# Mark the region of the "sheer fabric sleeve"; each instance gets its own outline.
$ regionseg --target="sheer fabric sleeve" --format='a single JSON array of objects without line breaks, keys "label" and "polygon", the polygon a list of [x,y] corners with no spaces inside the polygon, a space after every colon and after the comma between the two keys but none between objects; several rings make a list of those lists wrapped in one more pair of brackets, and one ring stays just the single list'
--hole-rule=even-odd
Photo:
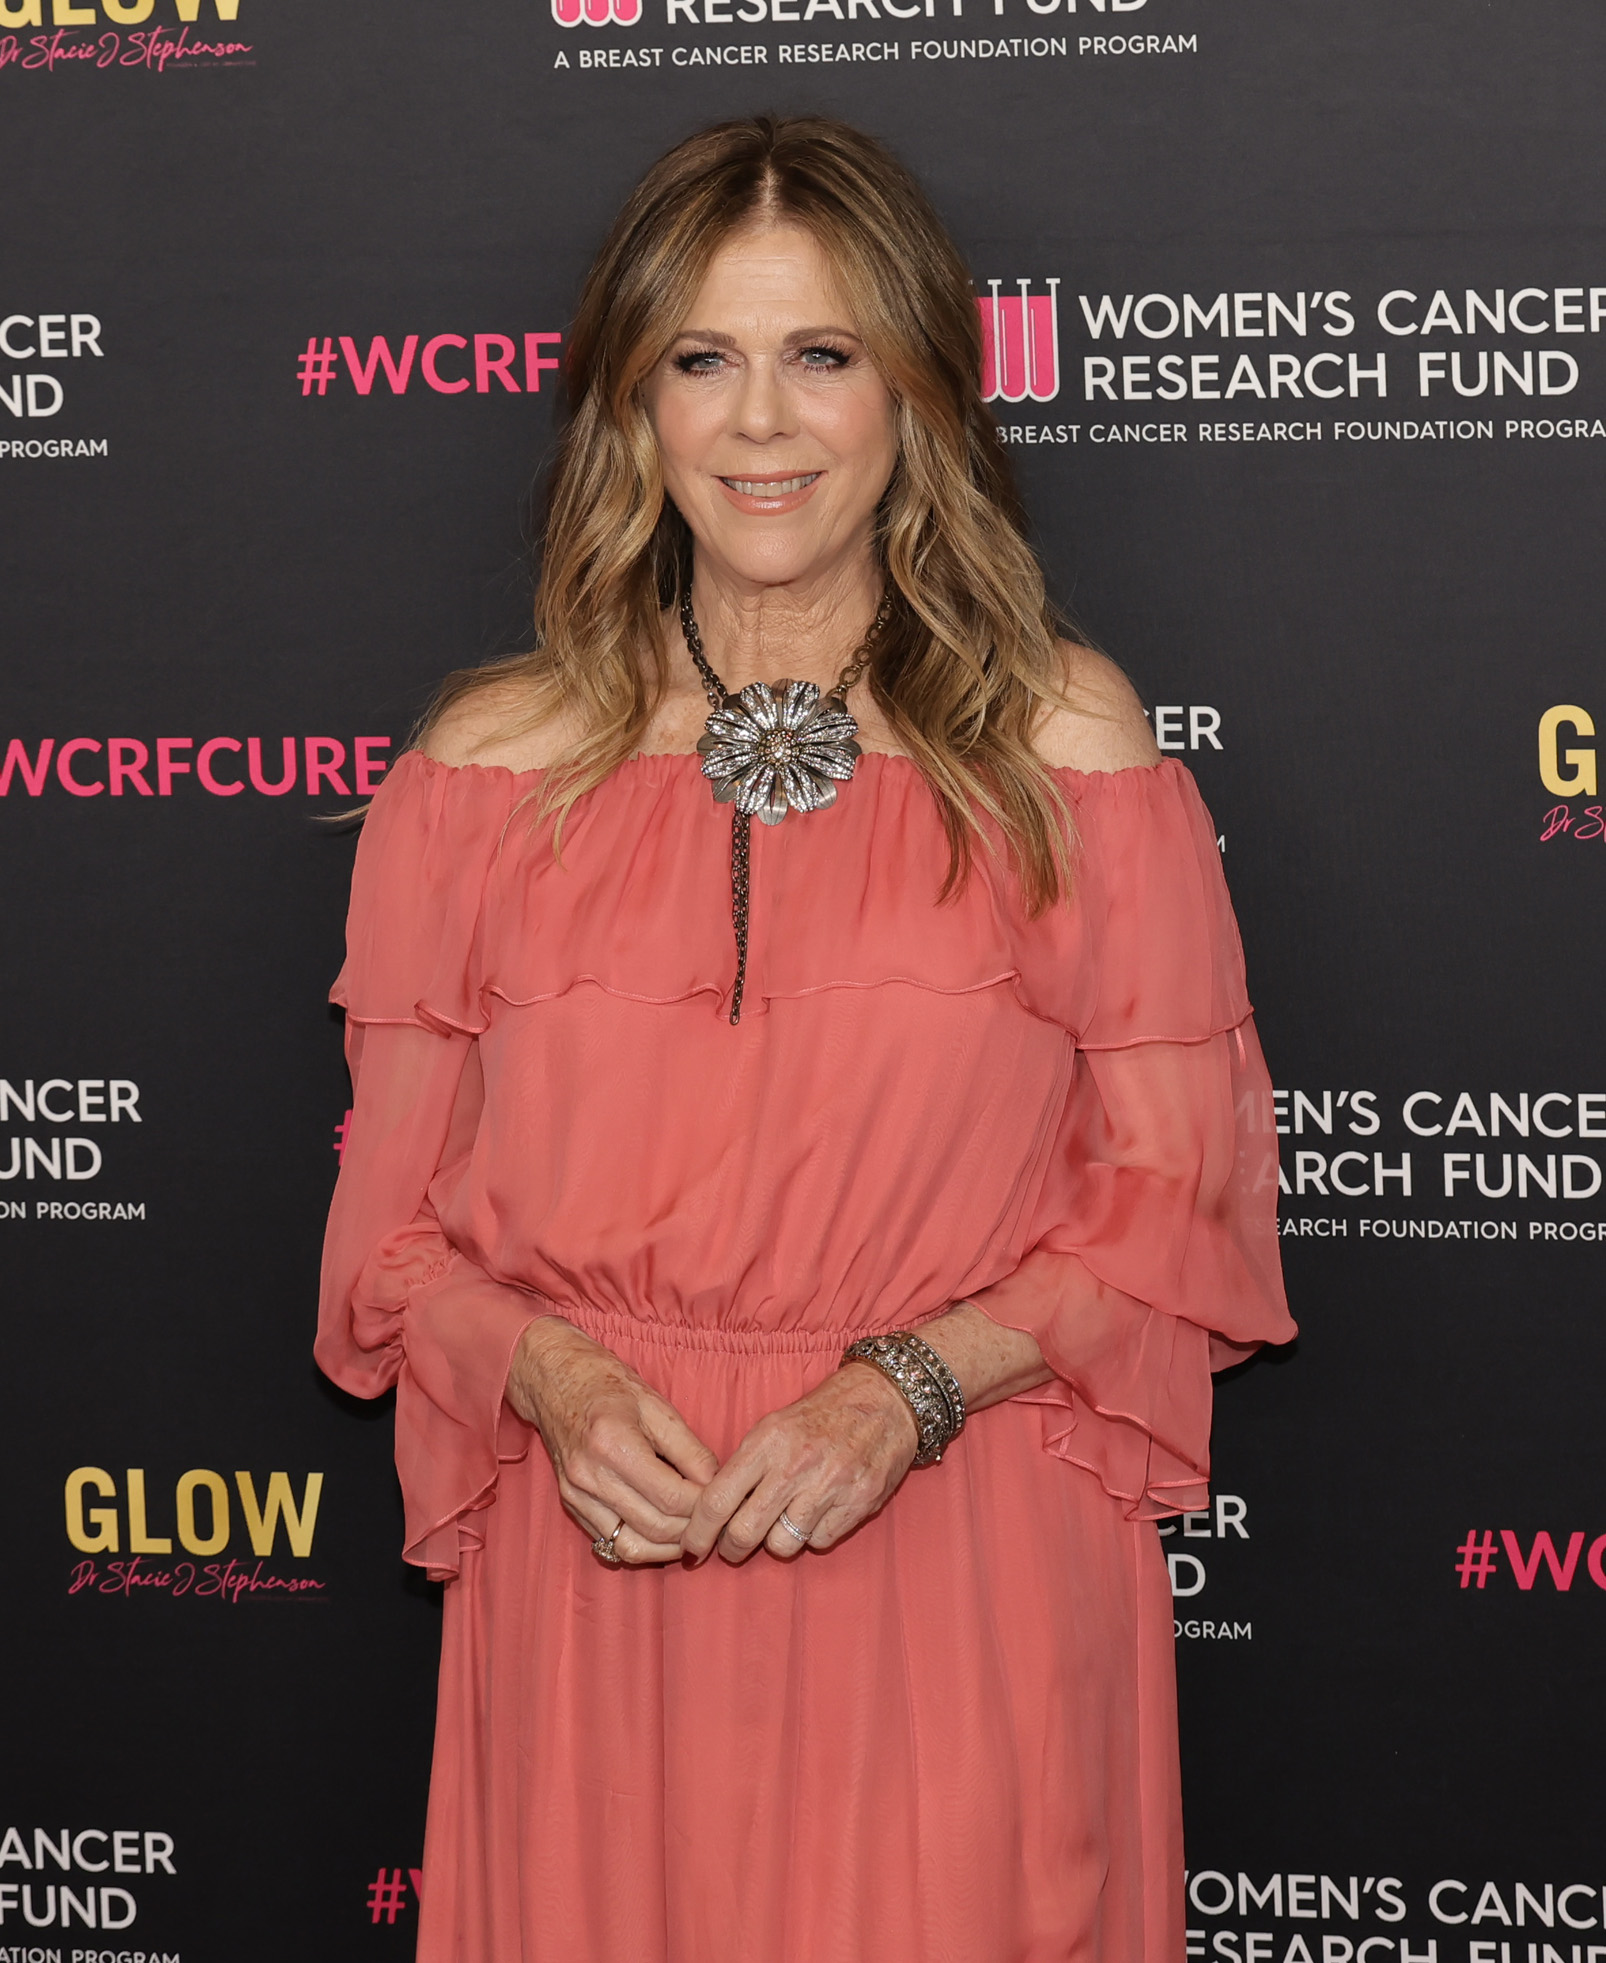
[{"label": "sheer fabric sleeve", "polygon": [[396,1386],[396,1459],[405,1505],[405,1558],[443,1580],[458,1573],[462,1543],[474,1538],[472,1515],[493,1499],[500,1461],[524,1454],[530,1436],[502,1401],[511,1354],[525,1325],[545,1307],[537,1296],[489,1278],[446,1239],[438,1215],[472,1152],[482,1097],[475,936],[484,883],[508,809],[494,779],[451,772],[408,757],[375,800],[359,844],[348,926],[348,958],[331,996],[346,1009],[346,1047],[355,1097],[324,1244],[316,1361],[341,1389],[371,1399]]},{"label": "sheer fabric sleeve", "polygon": [[1084,946],[1094,967],[1071,1085],[1027,1253],[1013,1274],[969,1299],[998,1321],[1033,1333],[1057,1377],[1025,1398],[1043,1406],[1045,1449],[1094,1473],[1137,1519],[1197,1509],[1207,1503],[1212,1369],[1295,1335],[1283,1295],[1276,1228],[1277,1144],[1270,1085],[1244,989],[1241,952],[1210,822],[1185,771],[1120,773],[1147,782],[1108,786],[1082,805]]}]

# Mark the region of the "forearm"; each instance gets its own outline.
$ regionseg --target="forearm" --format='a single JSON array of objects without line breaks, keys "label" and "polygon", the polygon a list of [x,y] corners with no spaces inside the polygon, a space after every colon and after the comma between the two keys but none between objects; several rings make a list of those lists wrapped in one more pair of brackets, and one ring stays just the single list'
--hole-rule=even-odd
[{"label": "forearm", "polygon": [[973,1305],[963,1302],[919,1327],[919,1334],[935,1347],[959,1381],[969,1411],[982,1409],[1050,1381],[1054,1376],[1036,1340],[1030,1333],[1001,1324]]}]

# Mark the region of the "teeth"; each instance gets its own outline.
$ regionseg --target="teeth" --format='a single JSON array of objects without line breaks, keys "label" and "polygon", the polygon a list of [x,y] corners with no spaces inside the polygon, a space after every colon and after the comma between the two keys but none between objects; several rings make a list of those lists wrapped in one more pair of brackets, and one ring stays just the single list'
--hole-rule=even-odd
[{"label": "teeth", "polygon": [[819,473],[815,472],[780,481],[769,481],[741,480],[727,477],[721,480],[739,494],[757,497],[778,497],[794,493],[806,487],[817,479]]}]

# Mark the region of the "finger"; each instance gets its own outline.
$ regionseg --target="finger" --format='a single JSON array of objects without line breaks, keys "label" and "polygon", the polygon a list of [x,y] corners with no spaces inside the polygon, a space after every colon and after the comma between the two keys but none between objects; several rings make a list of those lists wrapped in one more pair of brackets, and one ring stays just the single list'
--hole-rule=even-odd
[{"label": "finger", "polygon": [[595,1551],[599,1542],[610,1544],[612,1551],[623,1565],[667,1564],[681,1559],[679,1540],[660,1541],[638,1533],[614,1513],[585,1496],[577,1494],[564,1500],[565,1509],[591,1542]]},{"label": "finger", "polygon": [[687,1518],[660,1513],[637,1489],[604,1458],[597,1457],[577,1466],[566,1467],[559,1478],[559,1496],[581,1522],[606,1536],[623,1520],[646,1540],[660,1545],[679,1544]]},{"label": "finger", "polygon": [[760,1482],[730,1518],[718,1539],[718,1550],[722,1558],[733,1564],[740,1564],[766,1543],[783,1509],[785,1488],[777,1478]]},{"label": "finger", "polygon": [[809,1524],[810,1512],[795,1498],[778,1515],[763,1543],[768,1552],[780,1559],[790,1561],[802,1555],[812,1545],[812,1530]]},{"label": "finger", "polygon": [[678,1539],[670,1542],[658,1542],[639,1534],[626,1524],[614,1540],[612,1550],[619,1561],[628,1566],[659,1565],[677,1562],[683,1557]]},{"label": "finger", "polygon": [[766,1474],[766,1469],[744,1445],[725,1464],[703,1490],[681,1536],[682,1546],[688,1556],[701,1560],[711,1552],[732,1518]]},{"label": "finger", "polygon": [[[692,1480],[661,1456],[655,1433],[663,1428],[652,1424],[652,1406],[642,1409],[638,1427],[619,1439],[604,1460],[661,1514],[683,1521],[689,1518],[707,1480],[704,1476]],[[718,1466],[708,1452],[708,1477]]]},{"label": "finger", "polygon": [[595,1496],[618,1517],[645,1539],[658,1544],[674,1544],[679,1548],[690,1514],[665,1513],[640,1492],[630,1478],[610,1466],[601,1466],[594,1475]]},{"label": "finger", "polygon": [[657,1454],[700,1489],[715,1475],[719,1466],[717,1456],[696,1435],[678,1411],[664,1399],[654,1399],[642,1409],[642,1427]]}]

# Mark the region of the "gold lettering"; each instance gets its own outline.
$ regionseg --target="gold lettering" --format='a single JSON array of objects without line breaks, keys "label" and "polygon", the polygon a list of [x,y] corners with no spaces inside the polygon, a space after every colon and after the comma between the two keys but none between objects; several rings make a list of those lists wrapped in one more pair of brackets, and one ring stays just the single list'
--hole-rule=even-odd
[{"label": "gold lettering", "polygon": [[[227,1484],[218,1473],[208,1470],[191,1470],[182,1476],[176,1489],[176,1530],[182,1546],[193,1555],[209,1555],[221,1552],[227,1545],[230,1534],[229,1494]],[[202,1488],[209,1492],[211,1503],[212,1533],[203,1539],[198,1532],[195,1520],[195,1494]]]},{"label": "gold lettering", "polygon": [[323,1480],[321,1471],[307,1474],[301,1508],[298,1514],[287,1474],[278,1470],[269,1476],[265,1502],[259,1505],[251,1473],[237,1470],[236,1482],[241,1498],[253,1551],[259,1556],[272,1555],[278,1522],[282,1514],[292,1554],[305,1559],[310,1553]]},{"label": "gold lettering", "polygon": [[127,1475],[130,1536],[130,1551],[138,1553],[172,1553],[172,1541],[170,1537],[151,1536],[147,1533],[145,1478],[143,1469],[129,1469]]},{"label": "gold lettering", "polygon": [[[1546,789],[1561,797],[1597,795],[1598,785],[1596,750],[1576,748],[1558,753],[1558,732],[1561,727],[1570,726],[1576,734],[1587,737],[1595,735],[1595,725],[1588,713],[1578,706],[1562,704],[1549,708],[1540,719],[1538,733],[1539,771]],[[1570,776],[1563,773],[1562,764],[1572,767]]]},{"label": "gold lettering", "polygon": [[92,1488],[101,1495],[116,1498],[115,1482],[109,1473],[96,1467],[81,1467],[69,1473],[65,1489],[66,1524],[68,1537],[74,1547],[85,1552],[117,1552],[119,1548],[118,1516],[114,1507],[91,1507],[86,1513],[83,1502],[86,1488]]}]

